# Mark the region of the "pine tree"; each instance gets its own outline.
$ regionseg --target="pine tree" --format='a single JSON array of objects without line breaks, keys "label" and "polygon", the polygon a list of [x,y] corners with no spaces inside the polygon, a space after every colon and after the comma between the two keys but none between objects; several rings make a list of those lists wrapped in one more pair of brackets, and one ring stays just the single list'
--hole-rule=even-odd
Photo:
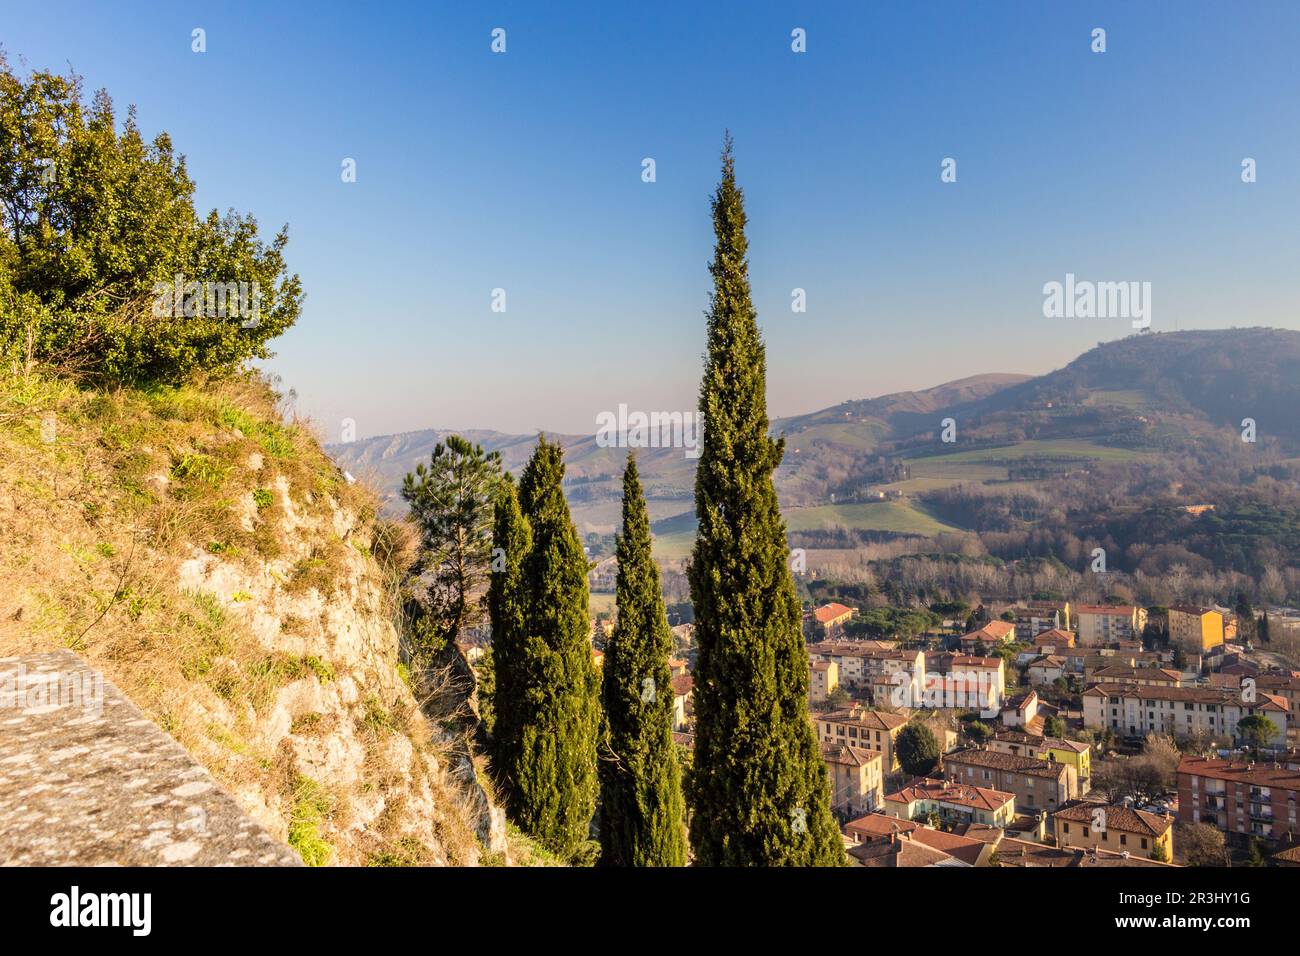
[{"label": "pine tree", "polygon": [[506,784],[508,812],[516,824],[554,852],[575,859],[585,849],[597,795],[596,752],[600,722],[599,687],[589,636],[587,562],[561,488],[564,469],[561,448],[541,438],[520,480],[519,504],[531,533],[531,543],[519,568],[517,619],[506,619],[507,631],[518,625],[520,640],[496,656],[497,686],[498,770]]},{"label": "pine tree", "polygon": [[509,802],[519,750],[521,712],[519,705],[524,680],[526,611],[523,590],[523,563],[531,548],[532,532],[521,509],[513,478],[507,473],[499,486],[494,512],[492,561],[487,601],[492,633],[492,650],[494,677],[492,692],[492,710],[494,717],[492,731],[496,773]]},{"label": "pine tree", "polygon": [[658,571],[652,559],[649,518],[634,456],[629,456],[623,483],[622,531],[617,543],[617,621],[605,654],[603,670],[603,699],[607,725],[607,750],[602,750],[600,763],[602,864],[620,866],[685,866],[687,859],[683,801],[676,747],[672,739],[673,694],[668,660],[672,651],[672,636],[666,618]]},{"label": "pine tree", "polygon": [[406,474],[400,494],[410,507],[410,517],[420,531],[420,551],[406,586],[410,594],[406,609],[413,624],[412,637],[422,664],[451,643],[466,629],[477,625],[482,619],[481,593],[490,569],[494,501],[502,473],[500,456],[453,434],[435,446],[428,464],[417,464],[415,472]]},{"label": "pine tree", "polygon": [[787,560],[788,546],[772,478],[785,444],[769,437],[765,393],[765,355],[750,294],[742,191],[736,186],[730,136],[722,154],[722,178],[712,203],[716,243],[711,268],[715,288],[708,318],[708,351],[699,401],[705,435],[696,478],[696,510],[699,527],[689,574],[699,652],[695,671],[696,745],[688,790],[691,806],[690,838],[697,863],[704,865],[842,865],[845,859],[840,836],[830,813],[828,779],[808,712],[809,663],[801,632],[801,614]]}]

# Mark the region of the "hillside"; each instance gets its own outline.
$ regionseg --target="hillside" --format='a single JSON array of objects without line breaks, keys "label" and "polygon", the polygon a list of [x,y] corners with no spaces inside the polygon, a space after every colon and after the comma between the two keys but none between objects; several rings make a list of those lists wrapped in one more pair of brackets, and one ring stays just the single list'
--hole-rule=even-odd
[{"label": "hillside", "polygon": [[[1145,531],[1184,524],[1152,521],[1149,512],[1231,495],[1240,513],[1260,513],[1255,497],[1282,495],[1283,501],[1261,507],[1289,529],[1300,434],[1292,409],[1300,405],[1300,332],[1255,328],[1137,335],[1096,346],[1061,369],[1036,377],[1002,374],[977,375],[931,388],[859,400],[772,422],[772,431],[786,437],[786,455],[776,480],[788,526],[800,544],[838,547],[890,537],[927,537],[953,531],[1019,533],[1037,527],[1081,529],[1124,548],[1138,539],[1103,515],[1137,514]],[[570,470],[566,486],[576,522],[598,554],[617,524],[619,449],[598,448],[592,436],[561,436]],[[646,449],[641,460],[660,558],[676,561],[688,555],[693,534],[693,461],[675,449]],[[448,431],[422,431],[329,447],[341,466],[389,491],[389,499],[404,476]],[[1236,567],[1255,545],[1285,556],[1289,531],[1258,537],[1269,524],[1250,521],[1228,559]],[[474,431],[469,436],[502,453],[508,467],[519,468],[533,437]],[[1123,510],[1093,494],[1101,481],[1126,498]],[[1241,442],[1243,418],[1257,421],[1258,442]],[[940,433],[946,417],[956,422],[956,441],[944,443]],[[1196,553],[1206,560],[1225,551],[1207,545]],[[1155,535],[1155,543],[1173,540],[1171,533]]]},{"label": "hillside", "polygon": [[407,681],[390,601],[397,536],[377,515],[371,492],[346,482],[305,426],[283,418],[271,389],[253,377],[197,381],[185,386],[100,391],[34,375],[0,378],[0,656],[68,648],[86,659],[207,768],[249,814],[312,865],[466,865],[533,858],[527,845],[506,837],[500,812],[493,808],[457,740],[423,714]]}]

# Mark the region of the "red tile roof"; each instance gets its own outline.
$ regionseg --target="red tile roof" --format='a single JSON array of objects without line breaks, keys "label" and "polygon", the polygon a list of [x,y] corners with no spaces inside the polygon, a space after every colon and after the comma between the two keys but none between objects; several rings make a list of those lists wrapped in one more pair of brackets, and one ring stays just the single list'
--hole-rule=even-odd
[{"label": "red tile roof", "polygon": [[937,801],[991,811],[997,810],[1014,799],[1014,794],[954,782],[921,777],[898,791],[885,796],[886,801],[908,804],[922,800]]},{"label": "red tile roof", "polygon": [[817,608],[814,612],[815,619],[820,623],[825,624],[852,613],[852,609],[844,605],[832,602]]}]

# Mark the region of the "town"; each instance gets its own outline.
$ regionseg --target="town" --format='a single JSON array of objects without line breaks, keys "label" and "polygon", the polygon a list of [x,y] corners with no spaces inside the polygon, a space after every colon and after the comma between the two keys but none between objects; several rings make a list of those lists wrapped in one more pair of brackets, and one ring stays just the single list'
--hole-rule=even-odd
[{"label": "town", "polygon": [[[977,606],[968,619],[948,618],[914,639],[863,638],[859,608],[836,602],[804,606],[804,630],[809,658],[809,708],[832,788],[832,805],[851,863],[868,867],[974,866],[1139,867],[1257,865],[1300,866],[1300,762],[1295,719],[1300,672],[1241,636],[1236,611],[1225,607],[1100,605],[1045,600]],[[693,745],[692,623],[673,626],[673,740],[688,753]],[[1282,607],[1267,611],[1276,632],[1300,630],[1300,616]],[[599,664],[613,620],[593,620],[593,654]],[[606,564],[591,581],[594,589],[611,570]]]}]

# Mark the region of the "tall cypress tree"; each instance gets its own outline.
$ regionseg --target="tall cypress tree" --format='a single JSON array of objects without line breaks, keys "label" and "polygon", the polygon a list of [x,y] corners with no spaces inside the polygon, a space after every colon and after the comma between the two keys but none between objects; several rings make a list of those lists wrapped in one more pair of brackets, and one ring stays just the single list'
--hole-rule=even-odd
[{"label": "tall cypress tree", "polygon": [[652,558],[649,518],[634,456],[629,456],[623,482],[622,531],[617,543],[617,622],[605,653],[603,672],[603,697],[609,747],[600,754],[602,864],[618,866],[684,866],[687,861],[684,809],[676,747],[672,739],[673,694],[669,664],[672,646],[657,570]]},{"label": "tall cypress tree", "polygon": [[828,779],[808,712],[808,658],[801,632],[801,614],[787,562],[788,548],[772,477],[782,458],[784,442],[769,438],[765,394],[765,355],[750,294],[742,191],[736,185],[730,135],[722,153],[722,178],[711,204],[716,240],[711,272],[715,285],[708,320],[708,350],[700,396],[705,439],[697,470],[695,499],[699,528],[689,572],[698,647],[695,681],[696,744],[689,788],[691,807],[690,837],[697,863],[704,865],[840,865],[845,862],[841,839],[829,809]]},{"label": "tall cypress tree", "polygon": [[521,509],[513,478],[507,473],[500,484],[494,508],[493,545],[487,601],[492,633],[492,652],[494,676],[492,749],[496,774],[506,793],[508,805],[514,782],[520,735],[520,689],[524,681],[526,611],[523,584],[523,563],[531,548],[532,532]]},{"label": "tall cypress tree", "polygon": [[587,841],[597,794],[596,752],[599,729],[599,685],[589,637],[587,561],[561,488],[564,470],[561,448],[542,437],[520,480],[519,503],[532,537],[519,569],[520,640],[503,661],[497,658],[498,699],[507,711],[497,713],[498,725],[506,718],[500,743],[498,769],[507,785],[507,808],[515,823],[556,853],[573,858]]}]

